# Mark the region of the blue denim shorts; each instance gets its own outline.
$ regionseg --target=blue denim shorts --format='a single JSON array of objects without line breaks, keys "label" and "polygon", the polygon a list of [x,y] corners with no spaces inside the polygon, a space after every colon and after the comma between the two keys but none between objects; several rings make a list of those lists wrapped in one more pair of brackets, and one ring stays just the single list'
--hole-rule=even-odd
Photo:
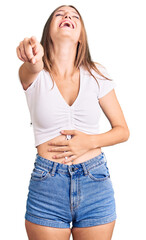
[{"label": "blue denim shorts", "polygon": [[94,226],[111,222],[116,219],[116,210],[113,186],[111,180],[106,158],[103,152],[101,154],[82,163],[70,165],[66,165],[43,158],[37,152],[29,183],[26,207],[25,219],[36,224],[59,228],[70,228],[70,223],[74,227],[87,227]]}]

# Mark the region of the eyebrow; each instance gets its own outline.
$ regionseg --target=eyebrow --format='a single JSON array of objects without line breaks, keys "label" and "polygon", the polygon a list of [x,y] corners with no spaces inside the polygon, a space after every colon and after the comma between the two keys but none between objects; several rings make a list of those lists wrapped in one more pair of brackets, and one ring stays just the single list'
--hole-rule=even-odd
[{"label": "eyebrow", "polygon": [[[77,12],[73,11],[72,12],[78,15],[79,17],[79,14]],[[64,12],[66,10],[59,10],[55,13],[62,11]]]}]

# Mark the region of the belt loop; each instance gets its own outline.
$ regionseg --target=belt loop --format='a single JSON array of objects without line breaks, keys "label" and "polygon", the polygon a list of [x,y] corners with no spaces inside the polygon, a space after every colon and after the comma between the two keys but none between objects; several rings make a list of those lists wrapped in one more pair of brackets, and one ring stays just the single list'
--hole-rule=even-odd
[{"label": "belt loop", "polygon": [[107,158],[106,158],[105,154],[103,154],[104,162],[107,162]]},{"label": "belt loop", "polygon": [[51,172],[51,175],[54,176],[56,169],[56,167],[58,163],[56,162],[54,162],[53,165]]},{"label": "belt loop", "polygon": [[84,175],[88,175],[88,172],[86,167],[84,163],[81,163],[82,167],[83,167]]}]

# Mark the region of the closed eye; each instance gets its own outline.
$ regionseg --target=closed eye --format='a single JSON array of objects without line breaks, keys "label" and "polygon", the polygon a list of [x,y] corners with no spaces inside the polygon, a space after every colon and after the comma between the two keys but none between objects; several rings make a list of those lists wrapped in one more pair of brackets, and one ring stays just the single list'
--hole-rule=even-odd
[{"label": "closed eye", "polygon": [[[57,14],[54,16],[63,16],[63,14]],[[80,18],[77,16],[72,16],[74,17],[78,19]]]},{"label": "closed eye", "polygon": [[72,16],[75,17],[78,19],[80,18],[77,16]]},{"label": "closed eye", "polygon": [[56,16],[63,16],[63,14],[56,14]]}]

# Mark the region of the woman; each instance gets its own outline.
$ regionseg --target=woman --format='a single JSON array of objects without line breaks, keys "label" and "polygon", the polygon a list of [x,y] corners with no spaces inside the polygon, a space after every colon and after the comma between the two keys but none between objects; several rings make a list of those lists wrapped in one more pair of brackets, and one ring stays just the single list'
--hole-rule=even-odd
[{"label": "woman", "polygon": [[[88,240],[90,239],[107,240],[111,239],[116,219],[116,209],[115,205],[114,192],[105,155],[101,150],[101,147],[113,145],[127,140],[129,136],[129,131],[124,116],[117,99],[114,89],[114,83],[108,76],[106,69],[101,64],[93,62],[90,55],[85,28],[81,15],[76,8],[70,5],[63,5],[54,10],[45,25],[42,37],[40,44],[35,37],[24,39],[17,48],[17,52],[18,58],[24,62],[19,69],[19,77],[25,93],[29,109],[35,137],[35,145],[37,152],[33,170],[31,174],[27,204],[27,210],[25,216],[25,224],[28,238],[32,240],[58,239],[69,240],[71,232],[74,240]],[[98,129],[100,108],[103,110],[111,125],[112,129],[105,133],[100,134]],[[73,229],[69,229],[71,221],[73,225]]]}]

